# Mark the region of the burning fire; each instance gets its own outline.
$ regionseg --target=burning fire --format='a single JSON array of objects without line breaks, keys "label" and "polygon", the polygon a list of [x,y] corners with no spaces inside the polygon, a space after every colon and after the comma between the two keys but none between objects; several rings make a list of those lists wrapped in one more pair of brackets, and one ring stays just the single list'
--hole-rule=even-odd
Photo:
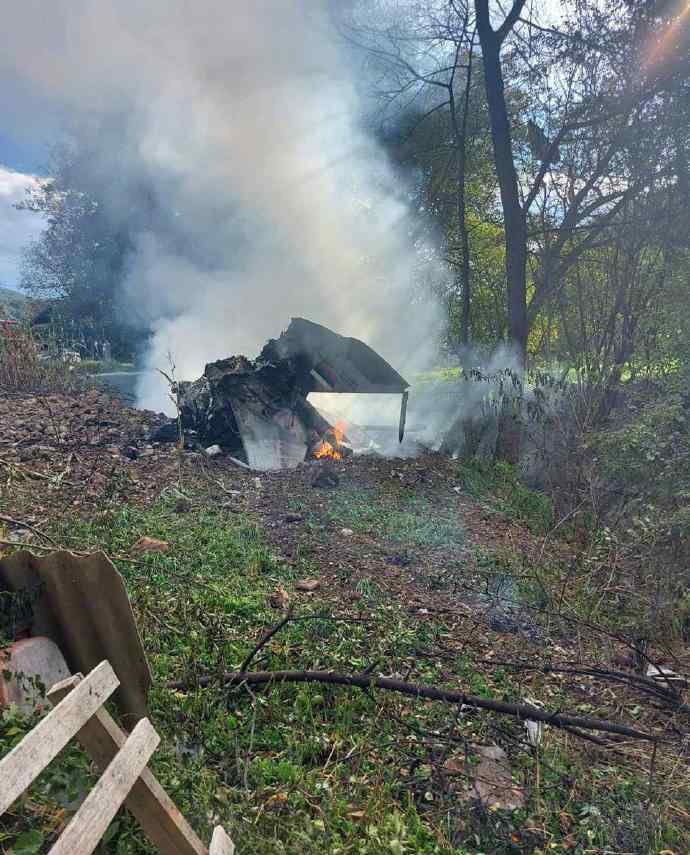
[{"label": "burning fire", "polygon": [[343,440],[345,435],[345,421],[338,421],[332,430],[333,438],[333,443],[323,439],[314,452],[314,457],[318,459],[325,458],[329,458],[337,460],[343,459],[343,454],[339,447],[343,444]]}]

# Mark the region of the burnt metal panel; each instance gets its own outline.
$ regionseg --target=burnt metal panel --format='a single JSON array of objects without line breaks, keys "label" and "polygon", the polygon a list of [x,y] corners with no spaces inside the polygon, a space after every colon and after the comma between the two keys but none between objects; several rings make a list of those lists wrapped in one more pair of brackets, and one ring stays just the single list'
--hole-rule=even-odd
[{"label": "burnt metal panel", "polygon": [[370,347],[358,339],[342,336],[320,325],[302,318],[293,318],[287,330],[276,340],[271,340],[263,350],[260,359],[271,361],[283,359],[293,359],[299,362],[302,370],[302,384],[307,392],[368,393],[402,393],[411,385],[384,359]]}]

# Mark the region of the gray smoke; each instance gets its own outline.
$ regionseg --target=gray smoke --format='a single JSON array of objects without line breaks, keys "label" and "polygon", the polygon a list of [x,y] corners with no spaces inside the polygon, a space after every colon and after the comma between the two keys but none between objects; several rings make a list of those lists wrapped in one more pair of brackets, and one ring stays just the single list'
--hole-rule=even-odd
[{"label": "gray smoke", "polygon": [[[332,23],[327,0],[65,0],[24,0],[5,14],[1,62],[19,69],[41,95],[62,103],[71,122],[96,142],[102,168],[138,176],[155,192],[157,216],[140,218],[125,286],[128,311],[139,314],[155,331],[147,363],[167,369],[167,353],[173,354],[178,378],[195,378],[207,361],[242,352],[253,357],[267,338],[276,335],[298,314],[369,342],[404,373],[425,366],[435,353],[442,320],[430,292],[449,277],[434,247],[424,241],[416,213],[410,211],[404,186],[364,125],[353,67]],[[168,402],[164,385],[156,380],[140,389],[143,404],[162,410]],[[119,217],[130,216],[133,202],[114,173],[111,205]],[[126,115],[125,136],[108,137],[109,120]]]}]

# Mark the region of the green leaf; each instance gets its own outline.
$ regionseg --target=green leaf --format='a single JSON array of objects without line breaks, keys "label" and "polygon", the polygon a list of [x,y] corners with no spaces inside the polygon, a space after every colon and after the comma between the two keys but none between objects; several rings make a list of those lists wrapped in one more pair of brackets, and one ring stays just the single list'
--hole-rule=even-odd
[{"label": "green leaf", "polygon": [[44,841],[44,836],[42,832],[38,830],[33,830],[22,833],[17,839],[13,847],[14,855],[35,855],[40,852]]}]

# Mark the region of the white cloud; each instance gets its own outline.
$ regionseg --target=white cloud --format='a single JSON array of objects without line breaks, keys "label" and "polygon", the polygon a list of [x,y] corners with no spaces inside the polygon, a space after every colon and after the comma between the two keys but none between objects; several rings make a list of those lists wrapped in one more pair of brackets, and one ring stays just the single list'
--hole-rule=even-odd
[{"label": "white cloud", "polygon": [[37,214],[25,211],[19,211],[13,206],[24,199],[26,187],[36,183],[36,177],[14,171],[0,164],[0,284],[12,287],[18,283],[22,249],[41,232],[44,225],[42,218]]}]

